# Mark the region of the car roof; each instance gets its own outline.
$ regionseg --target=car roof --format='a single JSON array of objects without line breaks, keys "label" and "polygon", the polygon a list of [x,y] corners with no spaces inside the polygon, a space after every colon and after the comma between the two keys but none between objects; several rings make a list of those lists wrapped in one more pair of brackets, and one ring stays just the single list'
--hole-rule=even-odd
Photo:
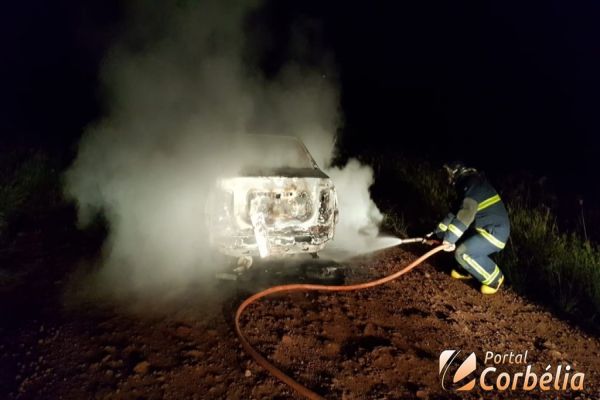
[{"label": "car roof", "polygon": [[259,167],[282,168],[317,168],[317,165],[302,141],[296,137],[283,135],[251,134],[241,136],[234,146],[238,147],[232,150],[240,157],[240,161],[244,166]]}]

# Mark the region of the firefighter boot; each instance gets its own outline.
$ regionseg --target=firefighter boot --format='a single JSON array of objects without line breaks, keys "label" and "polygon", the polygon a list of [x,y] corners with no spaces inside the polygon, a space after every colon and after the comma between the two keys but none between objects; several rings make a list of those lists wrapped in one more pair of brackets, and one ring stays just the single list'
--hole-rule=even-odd
[{"label": "firefighter boot", "polygon": [[463,280],[467,280],[472,278],[472,276],[471,275],[467,273],[465,274],[460,272],[455,269],[452,269],[451,273],[451,277],[455,279]]},{"label": "firefighter boot", "polygon": [[495,287],[483,284],[480,289],[482,294],[490,295],[494,294],[498,291],[502,284],[504,280],[504,276],[502,276]]}]

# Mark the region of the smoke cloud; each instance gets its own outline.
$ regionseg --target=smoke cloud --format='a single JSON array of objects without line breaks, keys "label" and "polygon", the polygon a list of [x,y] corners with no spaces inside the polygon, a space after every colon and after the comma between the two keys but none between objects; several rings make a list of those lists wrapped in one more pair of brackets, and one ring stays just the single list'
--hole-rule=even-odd
[{"label": "smoke cloud", "polygon": [[98,279],[116,293],[143,292],[149,288],[178,287],[204,277],[213,264],[208,246],[204,210],[207,194],[218,178],[239,173],[240,157],[231,150],[241,137],[250,133],[289,135],[301,138],[317,162],[331,177],[338,190],[340,218],[333,246],[343,250],[367,250],[365,236],[374,237],[382,217],[367,191],[373,181],[372,170],[354,160],[344,168],[331,168],[336,132],[341,123],[337,83],[320,69],[310,68],[298,61],[288,63],[274,78],[262,75],[247,39],[248,17],[262,6],[258,1],[221,1],[213,0],[186,6],[163,2],[140,2],[131,7],[129,29],[106,57],[102,78],[107,104],[106,117],[87,129],[80,143],[77,158],[66,175],[66,194],[77,201],[79,222],[83,227],[103,212],[110,226]]}]

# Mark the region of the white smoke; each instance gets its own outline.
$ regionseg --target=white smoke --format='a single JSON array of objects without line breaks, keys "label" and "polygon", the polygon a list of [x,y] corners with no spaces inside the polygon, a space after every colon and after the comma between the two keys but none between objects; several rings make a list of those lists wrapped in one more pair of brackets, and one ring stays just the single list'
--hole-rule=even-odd
[{"label": "white smoke", "polygon": [[109,236],[105,246],[100,281],[117,292],[144,292],[150,287],[176,287],[203,277],[210,266],[203,211],[207,193],[218,177],[236,174],[239,157],[231,152],[232,145],[242,134],[259,133],[292,135],[302,139],[315,159],[330,175],[337,186],[340,205],[340,217],[335,244],[345,249],[364,249],[364,235],[375,237],[381,217],[367,190],[373,181],[371,169],[352,160],[345,168],[329,168],[334,153],[335,133],[340,123],[339,96],[335,81],[324,77],[321,71],[308,69],[298,64],[289,64],[275,79],[265,79],[246,54],[244,24],[247,16],[259,7],[258,2],[222,1],[215,0],[181,8],[160,2],[142,2],[132,9],[131,30],[106,58],[103,80],[108,102],[107,116],[86,130],[79,146],[78,156],[66,176],[66,193],[78,202],[79,222],[85,226],[99,212],[103,212],[109,223]]}]

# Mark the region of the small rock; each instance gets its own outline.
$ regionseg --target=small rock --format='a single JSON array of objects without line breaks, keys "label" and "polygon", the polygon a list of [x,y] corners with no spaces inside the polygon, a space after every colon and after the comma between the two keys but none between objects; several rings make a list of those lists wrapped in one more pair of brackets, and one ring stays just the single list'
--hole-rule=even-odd
[{"label": "small rock", "polygon": [[184,353],[187,356],[198,359],[202,358],[204,355],[205,354],[201,351],[197,350],[191,350]]},{"label": "small rock", "polygon": [[370,323],[369,323],[365,326],[364,331],[364,335],[369,336],[374,336],[377,334],[377,330],[374,324]]},{"label": "small rock", "polygon": [[104,351],[108,353],[113,354],[116,352],[116,347],[114,346],[105,346],[103,349]]},{"label": "small rock", "polygon": [[176,330],[176,335],[180,337],[185,337],[189,336],[191,332],[191,328],[190,328],[186,326],[179,326]]},{"label": "small rock", "polygon": [[562,354],[558,351],[556,350],[552,350],[550,351],[550,355],[554,360],[558,360],[562,358]]},{"label": "small rock", "polygon": [[139,363],[134,367],[134,372],[138,374],[144,375],[145,374],[149,371],[150,365],[150,363],[146,361],[143,361]]},{"label": "small rock", "polygon": [[416,397],[419,398],[427,398],[428,396],[428,392],[425,390],[418,390],[416,393]]},{"label": "small rock", "polygon": [[548,340],[543,343],[543,346],[548,349],[555,349],[556,347],[554,343],[553,343],[549,340]]},{"label": "small rock", "polygon": [[122,360],[114,360],[107,363],[107,364],[109,368],[116,369],[121,368],[123,365],[124,364]]},{"label": "small rock", "polygon": [[293,343],[293,339],[288,335],[284,335],[281,340],[281,343],[285,345],[291,345]]},{"label": "small rock", "polygon": [[394,366],[394,359],[389,352],[381,352],[381,354],[376,357],[372,364],[374,366],[378,368],[385,369],[393,368]]},{"label": "small rock", "polygon": [[218,337],[219,335],[218,331],[213,329],[206,331],[206,335],[212,337]]},{"label": "small rock", "polygon": [[341,349],[340,345],[331,341],[324,346],[324,353],[329,356],[334,356],[338,355]]},{"label": "small rock", "polygon": [[246,369],[245,374],[244,374],[246,378],[248,378],[252,376],[252,372],[248,369]]}]

